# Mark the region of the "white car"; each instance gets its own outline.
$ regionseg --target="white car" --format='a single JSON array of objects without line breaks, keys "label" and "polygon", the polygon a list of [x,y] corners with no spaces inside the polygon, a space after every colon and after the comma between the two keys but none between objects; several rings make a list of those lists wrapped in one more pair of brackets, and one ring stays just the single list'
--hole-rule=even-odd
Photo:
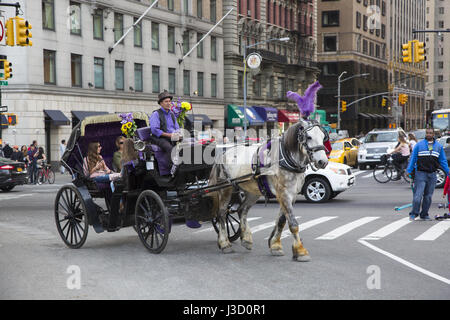
[{"label": "white car", "polygon": [[314,171],[308,166],[306,173],[305,182],[300,194],[304,195],[308,202],[317,203],[321,203],[334,198],[340,193],[349,189],[355,184],[355,176],[352,172],[350,166],[339,163],[332,162],[328,162],[327,168]]}]

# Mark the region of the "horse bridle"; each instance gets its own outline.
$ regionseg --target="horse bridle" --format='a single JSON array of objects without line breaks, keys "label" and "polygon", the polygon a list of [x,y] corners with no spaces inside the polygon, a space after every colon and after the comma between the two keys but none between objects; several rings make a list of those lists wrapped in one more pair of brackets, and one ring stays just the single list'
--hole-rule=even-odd
[{"label": "horse bridle", "polygon": [[314,167],[312,159],[312,155],[316,152],[320,151],[324,150],[323,151],[327,152],[327,150],[323,144],[318,146],[312,147],[312,148],[308,146],[307,139],[307,135],[306,133],[311,130],[315,127],[319,127],[319,129],[323,132],[325,136],[323,141],[324,143],[329,140],[329,136],[327,131],[323,128],[322,128],[318,122],[314,120],[309,120],[311,121],[307,121],[308,125],[307,127],[300,127],[297,134],[297,138],[299,145],[300,145],[304,146],[307,152],[307,163],[309,163],[314,171],[317,171],[317,168]]}]

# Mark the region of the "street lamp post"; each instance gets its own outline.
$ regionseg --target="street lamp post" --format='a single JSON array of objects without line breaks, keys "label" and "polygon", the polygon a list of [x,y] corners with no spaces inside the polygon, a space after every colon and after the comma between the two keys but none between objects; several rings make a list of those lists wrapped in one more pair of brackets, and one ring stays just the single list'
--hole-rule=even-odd
[{"label": "street lamp post", "polygon": [[286,42],[290,40],[290,38],[288,37],[284,37],[282,38],[274,38],[259,42],[251,45],[245,46],[244,47],[243,58],[244,56],[244,85],[243,89],[244,101],[244,140],[247,136],[247,75],[246,71],[247,63],[247,59],[246,52],[248,48],[251,48],[256,46],[260,44],[269,43],[267,42],[277,41]]},{"label": "street lamp post", "polygon": [[370,75],[370,73],[359,74],[346,78],[342,80],[341,79],[342,76],[347,73],[347,71],[343,71],[338,78],[338,96],[337,115],[337,119],[338,123],[337,126],[337,130],[340,130],[340,121],[341,123],[340,114],[340,107],[341,101],[340,97],[341,83],[356,77],[362,77]]}]

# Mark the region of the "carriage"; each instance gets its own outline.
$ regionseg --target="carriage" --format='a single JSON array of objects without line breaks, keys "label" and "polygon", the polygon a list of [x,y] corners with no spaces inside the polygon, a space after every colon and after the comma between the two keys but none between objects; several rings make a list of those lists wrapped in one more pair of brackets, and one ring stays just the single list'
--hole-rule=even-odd
[{"label": "carriage", "polygon": [[[72,183],[61,187],[56,196],[54,207],[56,227],[64,243],[71,248],[81,248],[86,241],[90,225],[97,233],[114,232],[127,227],[133,227],[143,245],[152,253],[161,253],[167,244],[172,224],[182,219],[194,219],[200,221],[211,221],[217,233],[217,222],[211,210],[212,202],[209,193],[224,187],[225,185],[208,186],[208,179],[213,165],[203,162],[181,162],[172,176],[161,175],[159,166],[163,165],[158,159],[158,155],[161,150],[150,142],[151,136],[148,115],[142,112],[135,112],[131,114],[137,127],[134,145],[139,157],[134,161],[126,164],[121,178],[113,182],[115,191],[112,191],[110,185],[96,182],[83,173],[83,160],[87,153],[89,142],[99,142],[103,148],[101,154],[109,168],[112,168],[112,159],[115,148],[115,138],[121,135],[121,119],[118,114],[112,114],[87,117],[75,126],[68,141],[67,148],[61,159],[61,163],[72,175]],[[243,201],[241,193],[235,191],[226,218],[226,227],[230,241],[235,241],[240,235],[239,217],[236,210]],[[187,138],[179,147],[181,154],[188,151],[192,155],[204,152],[204,148],[216,148],[214,143],[198,142]]]}]

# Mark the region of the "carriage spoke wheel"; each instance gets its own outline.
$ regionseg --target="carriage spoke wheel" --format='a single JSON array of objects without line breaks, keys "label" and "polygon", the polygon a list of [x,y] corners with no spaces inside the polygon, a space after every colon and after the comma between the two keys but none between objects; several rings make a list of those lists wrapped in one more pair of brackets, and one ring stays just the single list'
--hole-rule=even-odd
[{"label": "carriage spoke wheel", "polygon": [[144,190],[139,196],[136,203],[135,214],[135,228],[143,245],[152,253],[159,253],[163,251],[167,243],[169,235],[169,217],[167,209],[158,194],[150,190]]},{"label": "carriage spoke wheel", "polygon": [[[241,231],[240,224],[240,218],[238,212],[233,212],[229,210],[226,215],[225,218],[225,225],[229,241],[232,242],[236,241],[240,236]],[[219,223],[217,219],[218,218],[213,218],[212,221],[213,226],[216,232],[219,233],[218,224]]]},{"label": "carriage spoke wheel", "polygon": [[88,234],[88,222],[85,204],[84,203],[78,190],[73,186],[69,185],[61,188],[58,192],[55,201],[55,220],[57,229],[62,239],[67,246],[74,249],[81,248],[85,242]]}]

